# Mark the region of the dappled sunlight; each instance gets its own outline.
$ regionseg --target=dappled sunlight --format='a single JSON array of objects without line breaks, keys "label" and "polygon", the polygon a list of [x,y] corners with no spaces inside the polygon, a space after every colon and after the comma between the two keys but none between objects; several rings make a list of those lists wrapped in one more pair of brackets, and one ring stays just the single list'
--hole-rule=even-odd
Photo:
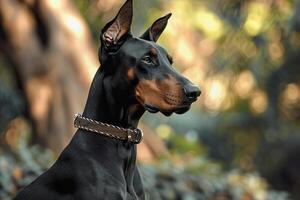
[{"label": "dappled sunlight", "polygon": [[46,1],[48,5],[51,6],[52,9],[56,9],[62,7],[62,5],[66,4],[66,0],[45,0],[45,3]]},{"label": "dappled sunlight", "polygon": [[205,89],[205,91],[204,104],[208,109],[213,111],[217,111],[222,108],[222,104],[225,98],[227,93],[227,89],[226,85],[224,81],[224,77],[217,77],[219,78],[215,78],[208,80],[206,80]]},{"label": "dappled sunlight", "polygon": [[[249,174],[245,176],[240,176],[242,175],[237,172],[236,171],[231,173],[228,176],[228,183],[234,187],[239,187],[241,184],[245,186],[246,191],[252,194],[254,194],[254,198],[257,200],[263,200],[267,199],[267,194],[266,189],[267,191],[268,186],[265,180],[255,174]],[[244,198],[247,199],[249,198]]]},{"label": "dappled sunlight", "polygon": [[289,84],[288,84],[283,92],[283,98],[282,103],[286,105],[290,105],[298,103],[300,99],[300,90],[299,86],[293,83]]},{"label": "dappled sunlight", "polygon": [[157,130],[155,130],[159,137],[163,139],[169,139],[172,133],[173,132],[171,127],[169,125],[165,124],[161,124],[155,129]]},{"label": "dappled sunlight", "polygon": [[281,17],[285,20],[287,20],[293,16],[293,12],[295,8],[292,1],[288,1],[279,0],[275,1],[275,3],[277,7],[277,8],[280,12],[281,15],[279,16]]},{"label": "dappled sunlight", "polygon": [[297,119],[297,118],[299,115],[297,111],[300,109],[300,86],[294,83],[289,83],[284,89],[281,95],[280,102],[281,107],[281,111],[288,119],[293,120]]},{"label": "dappled sunlight", "polygon": [[193,49],[185,39],[181,38],[180,37],[177,41],[177,50],[176,54],[183,60],[185,65],[192,65],[195,60],[196,56],[195,51]]},{"label": "dappled sunlight", "polygon": [[248,15],[245,23],[244,26],[245,31],[251,36],[255,36],[259,34],[262,30],[263,31],[264,26],[266,25],[265,22],[268,16],[269,7],[266,3],[258,2],[251,2],[249,6],[248,4]]},{"label": "dappled sunlight", "polygon": [[243,40],[245,41],[241,41],[242,45],[240,45],[240,49],[247,58],[254,58],[252,57],[256,56],[257,52],[257,48],[254,43],[255,42],[251,41]]},{"label": "dappled sunlight", "polygon": [[73,31],[76,32],[77,36],[80,37],[82,36],[80,35],[82,35],[84,31],[83,30],[83,26],[81,22],[80,20],[79,22],[79,19],[71,15],[64,15],[63,20],[62,18],[63,23],[65,23],[68,28]]},{"label": "dappled sunlight", "polygon": [[173,13],[177,15],[176,18],[178,22],[182,25],[191,26],[192,21],[193,20],[189,18],[190,14],[194,14],[195,13],[194,10],[195,7],[188,1],[176,0],[171,0],[173,1],[166,3],[169,5],[164,5],[170,7],[165,9],[173,10],[172,11]]},{"label": "dappled sunlight", "polygon": [[[201,199],[286,200],[291,199],[289,193],[299,195],[299,173],[296,169],[300,166],[296,158],[300,151],[299,123],[300,117],[300,87],[299,64],[300,38],[299,23],[300,4],[295,1],[274,0],[254,1],[225,1],[167,0],[143,1],[133,0],[134,12],[131,30],[132,35],[137,37],[147,29],[159,17],[172,13],[165,30],[157,42],[172,56],[176,70],[200,88],[201,94],[196,102],[192,104],[190,110],[183,114],[173,114],[169,117],[159,114],[146,113],[138,126],[145,132],[144,140],[138,147],[138,161],[144,163],[141,174],[146,177],[145,186],[151,197],[157,195],[163,199]],[[44,0],[35,8],[37,0],[15,1],[0,1],[0,13],[3,23],[0,27],[0,50],[7,50],[0,53],[0,78],[5,77],[0,82],[0,130],[3,134],[0,151],[0,168],[12,176],[8,191],[16,192],[15,182],[28,176],[32,172],[23,167],[26,160],[32,161],[30,168],[34,169],[34,176],[41,172],[40,165],[46,168],[54,161],[50,154],[32,146],[37,143],[43,145],[42,150],[61,143],[65,146],[72,135],[64,125],[72,126],[72,117],[74,110],[81,112],[89,86],[99,66],[97,50],[100,44],[99,32],[109,20],[113,18],[125,0]],[[15,108],[11,109],[1,102],[5,97]],[[5,90],[14,90],[17,97],[7,95]],[[16,152],[19,148],[18,156],[22,159],[15,159],[9,151]],[[44,140],[39,140],[40,129],[45,133]],[[6,89],[1,88],[7,82],[11,88]],[[6,81],[7,74],[15,82]],[[13,102],[19,98],[22,104]],[[5,66],[9,72],[3,73]],[[27,77],[31,80],[23,84]],[[11,112],[7,118],[2,117]]]},{"label": "dappled sunlight", "polygon": [[[190,1],[173,0],[171,4],[171,10],[174,10],[174,14],[178,15],[173,19],[176,20],[178,24],[179,23],[181,27],[196,28],[200,30],[204,33],[207,38],[216,39],[220,38],[222,35],[224,30],[224,26],[223,23],[216,14],[208,9],[200,3],[195,3],[194,7]],[[192,13],[193,17],[189,17]]]},{"label": "dappled sunlight", "polygon": [[233,86],[235,92],[239,97],[244,99],[249,97],[252,91],[256,84],[256,82],[254,78],[252,73],[248,70],[244,70],[246,71],[241,72],[237,77],[235,82]]},{"label": "dappled sunlight", "polygon": [[276,42],[272,43],[269,45],[269,49],[268,49],[270,57],[275,61],[277,61],[281,59],[282,59],[282,58],[284,54],[284,50],[283,46],[279,43],[274,43]]},{"label": "dappled sunlight", "polygon": [[215,41],[213,41],[207,38],[204,38],[198,42],[198,55],[203,55],[201,56],[207,57],[212,56],[216,49],[216,45]]},{"label": "dappled sunlight", "polygon": [[183,75],[189,79],[190,81],[199,86],[201,86],[201,83],[203,83],[204,77],[203,71],[201,67],[195,66],[191,66],[193,67],[188,67],[187,69],[183,71]]},{"label": "dappled sunlight", "polygon": [[223,35],[224,31],[224,27],[223,23],[215,14],[204,7],[201,7],[195,10],[194,25],[197,29],[198,28],[204,32],[207,38],[216,39],[220,38]]},{"label": "dappled sunlight", "polygon": [[251,94],[250,105],[251,110],[256,114],[261,114],[266,111],[268,104],[267,98],[266,94],[262,91],[260,90],[256,90]]}]

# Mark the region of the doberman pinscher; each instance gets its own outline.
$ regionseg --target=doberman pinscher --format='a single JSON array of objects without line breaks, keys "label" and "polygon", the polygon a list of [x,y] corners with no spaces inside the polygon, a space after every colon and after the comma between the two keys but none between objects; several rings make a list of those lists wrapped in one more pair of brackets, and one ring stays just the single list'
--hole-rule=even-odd
[{"label": "doberman pinscher", "polygon": [[54,165],[18,194],[15,200],[54,200],[81,199],[85,200],[102,199],[145,199],[141,178],[136,165],[136,143],[141,140],[134,135],[135,131],[128,131],[138,140],[133,142],[128,135],[127,140],[109,137],[111,133],[96,134],[97,125],[104,123],[109,126],[116,127],[121,130],[137,130],[138,121],[146,110],[152,113],[159,111],[168,116],[174,112],[180,114],[187,111],[200,94],[200,90],[188,80],[182,76],[172,68],[172,58],[164,48],[155,43],[167,25],[170,14],[156,20],[148,30],[140,37],[132,37],[130,30],[132,19],[132,0],[127,0],[118,13],[116,17],[105,26],[100,35],[101,44],[99,55],[101,66],[96,73],[92,83],[84,111],[80,120],[87,125],[93,122],[95,131],[91,128],[85,128],[77,124],[79,128],[76,132],[70,143],[63,151]]}]

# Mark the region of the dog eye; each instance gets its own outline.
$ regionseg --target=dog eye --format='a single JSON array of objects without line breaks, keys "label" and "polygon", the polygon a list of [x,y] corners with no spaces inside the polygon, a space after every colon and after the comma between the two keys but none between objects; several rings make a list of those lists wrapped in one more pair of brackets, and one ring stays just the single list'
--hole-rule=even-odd
[{"label": "dog eye", "polygon": [[142,60],[144,63],[149,64],[154,64],[153,60],[152,59],[148,54],[147,56],[143,57]]}]

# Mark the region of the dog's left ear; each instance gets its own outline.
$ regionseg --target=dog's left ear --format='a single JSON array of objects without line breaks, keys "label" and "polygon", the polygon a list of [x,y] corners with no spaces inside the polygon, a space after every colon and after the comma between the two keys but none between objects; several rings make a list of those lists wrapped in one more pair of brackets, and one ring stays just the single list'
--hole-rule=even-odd
[{"label": "dog's left ear", "polygon": [[101,42],[102,42],[108,47],[112,47],[118,44],[118,43],[122,37],[128,34],[130,34],[130,31],[132,20],[133,11],[132,0],[127,0],[123,6],[120,9],[117,15],[113,20],[106,24],[106,25],[103,29],[101,35]]},{"label": "dog's left ear", "polygon": [[141,37],[143,39],[156,42],[159,38],[162,33],[166,27],[168,22],[168,20],[171,16],[172,15],[171,13],[167,14],[167,15],[156,20],[152,25]]}]

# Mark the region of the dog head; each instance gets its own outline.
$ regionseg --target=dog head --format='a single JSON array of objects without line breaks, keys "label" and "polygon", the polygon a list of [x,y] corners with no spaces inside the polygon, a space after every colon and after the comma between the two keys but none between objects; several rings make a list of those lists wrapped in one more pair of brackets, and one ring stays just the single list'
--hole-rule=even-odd
[{"label": "dog head", "polygon": [[193,84],[179,73],[172,67],[172,58],[165,49],[156,43],[166,26],[171,14],[169,14],[156,20],[144,34],[140,37],[133,37],[131,34],[131,27],[133,11],[132,0],[127,0],[113,20],[106,24],[102,31],[100,36],[101,46],[99,53],[99,58],[105,73],[113,77],[112,81],[120,87],[132,91],[127,93],[136,99],[138,103],[144,106],[144,108],[150,112],[154,113],[159,111],[166,115],[170,115],[174,112],[180,114],[185,112],[189,109],[191,104],[196,101],[201,92],[198,87]]}]

